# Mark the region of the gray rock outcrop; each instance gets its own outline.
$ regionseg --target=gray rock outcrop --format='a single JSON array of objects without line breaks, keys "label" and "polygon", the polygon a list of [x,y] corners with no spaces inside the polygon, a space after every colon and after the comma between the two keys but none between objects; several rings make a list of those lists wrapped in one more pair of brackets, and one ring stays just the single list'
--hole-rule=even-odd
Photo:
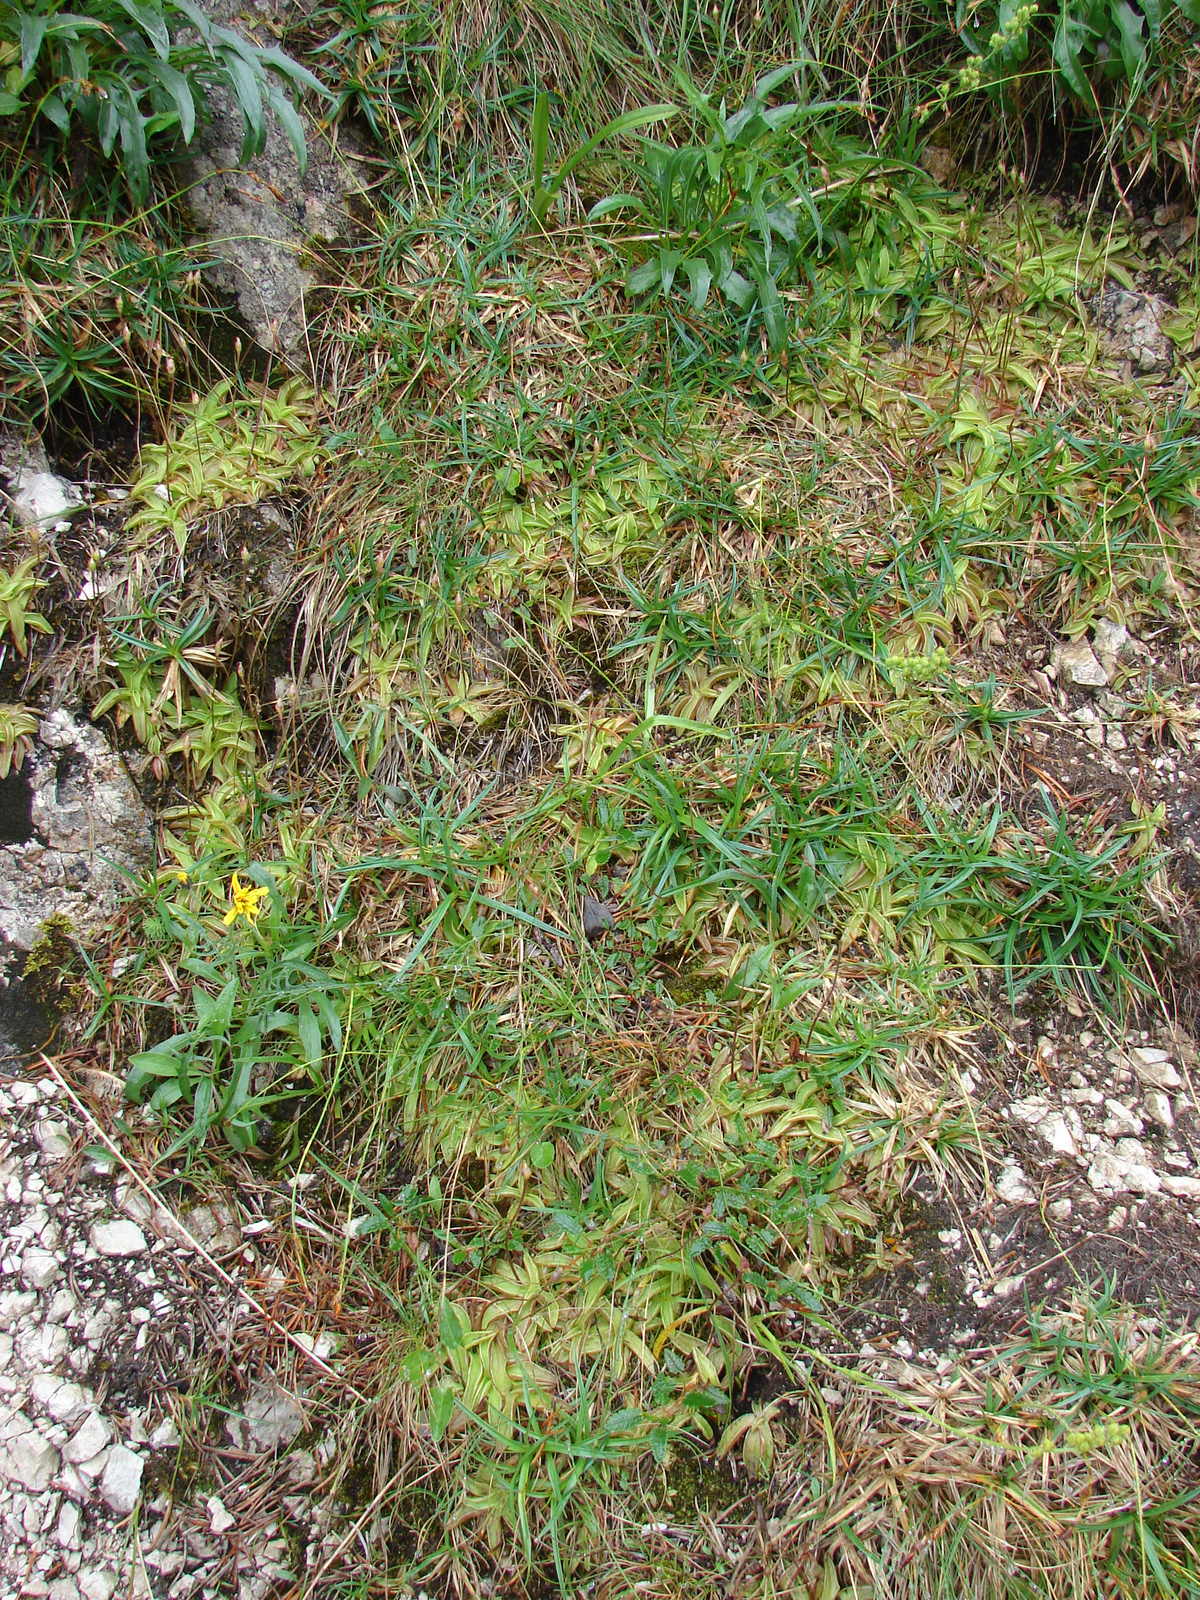
[{"label": "gray rock outcrop", "polygon": [[1092,303],[1092,312],[1100,326],[1102,343],[1111,355],[1129,362],[1133,371],[1146,375],[1157,372],[1169,373],[1174,363],[1174,346],[1161,324],[1169,308],[1157,296],[1130,291],[1109,282]]},{"label": "gray rock outcrop", "polygon": [[146,867],[152,860],[151,820],[119,758],[98,729],[61,708],[42,720],[34,750],[8,782],[28,786],[28,825],[10,829],[8,841],[0,846],[0,936],[24,950],[32,949],[42,924],[53,915],[65,914],[81,937],[107,923],[128,880],[123,872]]},{"label": "gray rock outcrop", "polygon": [[[336,142],[300,107],[307,144],[307,164],[304,173],[283,128],[269,115],[265,150],[246,165],[242,165],[243,118],[230,96],[217,91],[211,96],[212,119],[198,130],[181,172],[190,186],[186,200],[202,234],[205,253],[216,261],[204,274],[215,289],[236,296],[239,312],[261,346],[302,369],[307,367],[308,294],[316,280],[311,267],[311,250],[346,237],[350,228],[347,198],[364,187],[365,168],[340,129]],[[199,0],[212,23],[246,33],[239,11],[226,0]]]}]

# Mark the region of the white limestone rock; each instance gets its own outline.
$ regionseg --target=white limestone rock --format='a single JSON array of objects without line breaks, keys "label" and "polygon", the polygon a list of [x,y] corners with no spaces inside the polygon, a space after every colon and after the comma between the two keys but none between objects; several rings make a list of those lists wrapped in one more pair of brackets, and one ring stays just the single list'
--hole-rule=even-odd
[{"label": "white limestone rock", "polygon": [[96,1457],[107,1447],[113,1435],[111,1426],[101,1413],[93,1411],[85,1419],[76,1433],[63,1448],[63,1459],[75,1466],[83,1466]]},{"label": "white limestone rock", "polygon": [[1102,688],[1108,684],[1108,675],[1085,637],[1059,645],[1053,653],[1052,662],[1061,681],[1081,687]]},{"label": "white limestone rock", "polygon": [[144,1253],[147,1248],[147,1241],[140,1227],[129,1219],[119,1218],[103,1223],[94,1224],[90,1232],[90,1241],[99,1254],[110,1257],[126,1257]]},{"label": "white limestone rock", "polygon": [[52,1442],[30,1424],[21,1412],[13,1413],[0,1432],[0,1477],[21,1484],[32,1493],[40,1493],[48,1488],[59,1468],[59,1454]]},{"label": "white limestone rock", "polygon": [[1129,1052],[1129,1059],[1138,1077],[1144,1085],[1170,1091],[1181,1087],[1182,1081],[1167,1052],[1157,1047],[1134,1047]]},{"label": "white limestone rock", "polygon": [[141,1482],[144,1466],[142,1458],[124,1446],[117,1443],[108,1453],[99,1487],[101,1497],[112,1511],[122,1516],[131,1515],[137,1504],[141,1490]]},{"label": "white limestone rock", "polygon": [[32,1290],[43,1291],[55,1282],[62,1274],[62,1266],[53,1253],[47,1250],[34,1248],[25,1251],[22,1258],[21,1271],[22,1277]]},{"label": "white limestone rock", "polygon": [[1030,1205],[1036,1203],[1036,1195],[1028,1182],[1021,1166],[1015,1162],[1005,1164],[998,1175],[995,1184],[995,1191],[998,1198],[1007,1204],[1014,1205]]},{"label": "white limestone rock", "polygon": [[258,1453],[285,1448],[307,1427],[306,1417],[297,1403],[275,1385],[267,1382],[259,1382],[254,1385],[248,1396],[242,1416],[228,1417],[226,1427],[231,1438],[240,1448]]}]

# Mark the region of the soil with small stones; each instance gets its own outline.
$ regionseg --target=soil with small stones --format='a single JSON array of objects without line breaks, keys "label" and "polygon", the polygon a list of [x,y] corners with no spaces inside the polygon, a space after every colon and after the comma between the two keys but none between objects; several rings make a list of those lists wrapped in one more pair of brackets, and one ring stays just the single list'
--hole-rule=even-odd
[{"label": "soil with small stones", "polygon": [[[1145,811],[1163,807],[1157,840],[1167,887],[1162,919],[1173,941],[1152,967],[1163,1001],[1121,1018],[1094,1013],[1042,983],[1013,1010],[996,1004],[993,1024],[975,1034],[969,1080],[970,1122],[980,1130],[983,1155],[969,1137],[939,1177],[923,1172],[906,1194],[889,1269],[861,1282],[831,1319],[844,1349],[909,1349],[934,1361],[1024,1333],[1040,1311],[1081,1296],[1139,1306],[1163,1327],[1189,1324],[1200,1296],[1200,1128],[1194,1031],[1200,1021],[1200,729],[1200,646],[1182,629],[1167,627],[1144,634],[1117,691],[1056,684],[1042,676],[1057,641],[1052,635],[1014,629],[985,665],[1010,686],[1008,704],[1031,714],[1009,744],[1004,801],[1031,823],[1047,817],[1049,804],[1073,817],[1120,824],[1134,819],[1133,802]],[[1107,1148],[1123,1135],[1141,1148],[1131,1186],[1121,1191],[1096,1180],[1093,1140]],[[1134,1050],[1160,1051],[1176,1084],[1154,1107],[1173,1124],[1168,1128],[1147,1113],[1147,1085],[1129,1065]],[[1182,713],[1172,725],[1138,709],[1149,686]],[[1015,1202],[997,1191],[997,1179],[1019,1169],[1025,1191]]]},{"label": "soil with small stones", "polygon": [[[334,1569],[344,1551],[345,1503],[317,1394],[334,1342],[303,1332],[304,1310],[283,1311],[296,1334],[292,1348],[278,1338],[284,1326],[246,1301],[270,1299],[282,1280],[250,1185],[239,1195],[200,1194],[182,1179],[161,1186],[153,1202],[136,1182],[136,1169],[108,1155],[104,1136],[121,1137],[134,1155],[140,1130],[119,1118],[120,1080],[68,1059],[51,1076],[0,1068],[0,1530],[0,1597],[27,1600],[210,1600],[223,1592],[254,1600],[294,1592],[305,1570]],[[264,1322],[278,1336],[274,1352],[266,1345]]]}]

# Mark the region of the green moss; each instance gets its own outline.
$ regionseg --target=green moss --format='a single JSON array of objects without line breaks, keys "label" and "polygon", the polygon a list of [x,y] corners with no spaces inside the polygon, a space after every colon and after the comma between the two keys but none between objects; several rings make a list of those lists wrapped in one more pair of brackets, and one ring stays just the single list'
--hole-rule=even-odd
[{"label": "green moss", "polygon": [[340,1496],[345,1509],[352,1514],[362,1510],[372,1499],[377,1489],[374,1461],[356,1458],[345,1471],[340,1484]]},{"label": "green moss", "polygon": [[662,1486],[659,1509],[670,1509],[673,1518],[686,1519],[698,1510],[710,1514],[727,1509],[743,1497],[746,1491],[744,1482],[735,1480],[728,1462],[716,1462],[707,1458],[679,1452],[668,1466]]},{"label": "green moss", "polygon": [[189,1500],[197,1491],[211,1487],[209,1476],[202,1471],[202,1455],[194,1448],[181,1444],[174,1458],[164,1455],[153,1456],[148,1460],[143,1481],[143,1495],[149,1501],[164,1490],[176,1501]]},{"label": "green moss", "polygon": [[389,1567],[394,1570],[409,1566],[428,1553],[430,1537],[438,1535],[444,1522],[445,1509],[432,1492],[418,1488],[405,1490],[391,1512],[391,1525],[387,1540],[387,1552]]},{"label": "green moss", "polygon": [[58,912],[45,921],[22,969],[22,980],[28,1000],[56,1020],[81,1001],[86,991],[80,981],[81,962],[71,919]]},{"label": "green moss", "polygon": [[664,983],[668,993],[675,1005],[685,1005],[704,1000],[705,996],[719,980],[698,966],[670,978]]}]

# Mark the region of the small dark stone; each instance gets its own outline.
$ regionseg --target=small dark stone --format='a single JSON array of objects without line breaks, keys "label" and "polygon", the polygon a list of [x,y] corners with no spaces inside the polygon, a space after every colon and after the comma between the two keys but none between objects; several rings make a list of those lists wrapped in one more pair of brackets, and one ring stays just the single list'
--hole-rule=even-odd
[{"label": "small dark stone", "polygon": [[614,929],[616,925],[612,911],[606,903],[584,894],[582,901],[582,918],[584,934],[590,942],[599,937],[604,931]]}]

